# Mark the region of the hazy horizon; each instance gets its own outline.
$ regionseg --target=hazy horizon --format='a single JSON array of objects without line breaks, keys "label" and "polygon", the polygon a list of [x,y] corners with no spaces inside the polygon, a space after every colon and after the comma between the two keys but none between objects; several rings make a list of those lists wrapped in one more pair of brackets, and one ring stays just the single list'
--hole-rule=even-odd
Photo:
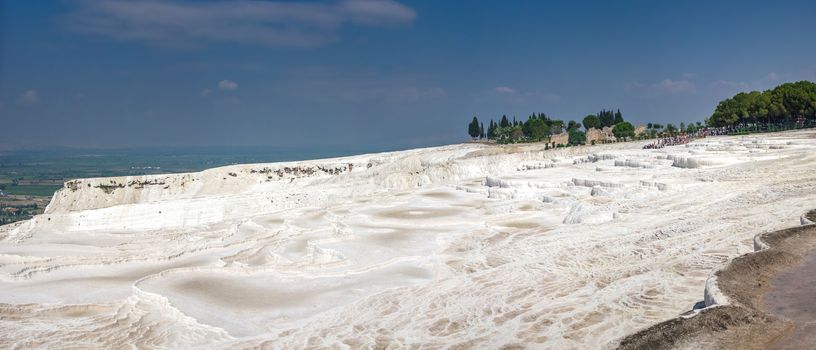
[{"label": "hazy horizon", "polygon": [[366,151],[402,149],[456,143],[467,139],[466,125],[474,115],[484,120],[505,115],[522,119],[538,111],[562,120],[579,120],[602,109],[620,109],[632,123],[672,123],[701,121],[710,115],[718,101],[740,91],[767,89],[787,81],[816,80],[816,48],[810,42],[810,17],[816,10],[816,3],[804,1],[727,3],[698,1],[677,3],[627,2],[481,2],[479,6],[433,1],[350,0],[295,2],[261,1],[153,1],[0,2],[0,149],[203,147],[238,147],[345,148]]}]

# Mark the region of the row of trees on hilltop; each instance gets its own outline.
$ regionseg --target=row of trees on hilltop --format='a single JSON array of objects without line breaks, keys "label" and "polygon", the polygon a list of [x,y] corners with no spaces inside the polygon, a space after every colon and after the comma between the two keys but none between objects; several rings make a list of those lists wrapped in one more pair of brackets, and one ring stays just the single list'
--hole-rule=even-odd
[{"label": "row of trees on hilltop", "polygon": [[522,122],[517,121],[514,116],[511,122],[504,114],[498,123],[490,119],[485,137],[489,139],[493,139],[501,141],[526,139],[532,141],[540,141],[548,138],[552,133],[556,133],[563,128],[563,121],[551,119],[543,113],[530,115],[526,121]]},{"label": "row of trees on hilltop", "polygon": [[690,123],[687,126],[684,122],[680,122],[679,127],[670,123],[665,125],[654,123],[647,123],[645,132],[651,139],[660,136],[674,136],[680,134],[686,133],[690,134],[702,129],[705,127],[702,122]]},{"label": "row of trees on hilltop", "polygon": [[567,122],[551,118],[544,113],[532,114],[524,122],[502,116],[497,123],[490,119],[486,130],[477,117],[473,117],[468,129],[469,135],[474,138],[495,140],[499,143],[549,141],[552,135],[568,133],[568,144],[573,145],[586,143],[586,133],[580,130],[581,126],[587,131],[594,129],[612,128],[612,133],[618,140],[630,140],[637,137],[642,139],[692,134],[707,128],[720,128],[715,134],[737,134],[753,132],[773,131],[816,126],[816,84],[807,80],[793,83],[785,83],[771,90],[743,92],[720,102],[711,116],[703,123],[699,122],[686,124],[682,122],[678,126],[667,124],[648,123],[643,131],[635,135],[635,126],[625,121],[620,110],[602,110],[598,113],[585,116],[581,122],[572,120]]},{"label": "row of trees on hilltop", "polygon": [[553,119],[543,113],[531,114],[525,122],[517,121],[514,116],[511,121],[505,114],[496,122],[490,119],[487,128],[474,116],[468,127],[468,134],[473,138],[496,140],[498,142],[533,142],[549,140],[552,135],[560,134],[564,132],[568,133],[569,144],[584,144],[586,139],[586,133],[580,130],[582,126],[587,130],[593,128],[614,127],[613,132],[617,138],[626,139],[634,139],[634,126],[630,123],[624,121],[622,113],[618,110],[614,112],[610,110],[603,110],[596,114],[588,115],[580,122],[572,120],[565,123],[563,120]]},{"label": "row of trees on hilltop", "polygon": [[588,130],[591,128],[596,128],[600,129],[606,127],[611,127],[617,124],[624,122],[623,117],[619,109],[614,113],[610,110],[603,110],[596,114],[592,114],[588,115],[583,119],[582,123],[585,129]]},{"label": "row of trees on hilltop", "polygon": [[707,124],[716,127],[724,127],[754,125],[762,124],[767,125],[775,124],[788,126],[816,120],[816,84],[808,81],[800,81],[793,83],[785,83],[771,90],[744,92],[739,93],[732,97],[724,100],[719,103],[711,117],[707,119]]}]

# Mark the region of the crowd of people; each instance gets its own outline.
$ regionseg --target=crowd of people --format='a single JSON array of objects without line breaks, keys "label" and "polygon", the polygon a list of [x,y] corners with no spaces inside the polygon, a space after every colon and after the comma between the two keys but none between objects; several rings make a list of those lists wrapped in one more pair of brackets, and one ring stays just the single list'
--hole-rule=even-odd
[{"label": "crowd of people", "polygon": [[732,127],[719,127],[717,128],[708,128],[704,129],[707,133],[707,135],[713,136],[726,135],[728,134],[736,131],[736,128]]},{"label": "crowd of people", "polygon": [[692,136],[683,134],[684,135],[679,135],[661,138],[649,144],[644,145],[642,149],[659,149],[663,148],[667,146],[673,146],[687,143],[691,141],[696,138]]},{"label": "crowd of people", "polygon": [[[657,149],[669,146],[684,144],[692,141],[698,138],[704,138],[708,136],[716,136],[733,134],[745,129],[746,125],[742,125],[742,130],[739,126],[716,127],[707,127],[699,129],[691,133],[684,133],[677,135],[660,138],[650,144],[644,145],[643,149]],[[814,124],[807,124],[801,121],[797,121],[795,125],[774,124],[764,125],[760,125],[764,129],[772,130],[772,128],[778,130],[785,130],[789,128],[799,128],[812,126]],[[757,126],[755,123],[753,126]],[[749,124],[747,127],[751,127]]]},{"label": "crowd of people", "polygon": [[670,146],[685,144],[699,138],[704,138],[707,136],[726,135],[730,130],[723,128],[703,128],[705,129],[700,129],[691,133],[684,133],[677,135],[669,136],[657,139],[657,140],[649,144],[644,145],[642,149],[659,149]]}]

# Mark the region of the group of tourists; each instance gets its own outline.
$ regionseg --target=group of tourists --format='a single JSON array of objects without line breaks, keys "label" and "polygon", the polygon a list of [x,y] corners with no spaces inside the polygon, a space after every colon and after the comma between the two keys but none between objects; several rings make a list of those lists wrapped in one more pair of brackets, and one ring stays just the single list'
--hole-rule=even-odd
[{"label": "group of tourists", "polygon": [[722,135],[727,134],[730,130],[723,128],[703,128],[690,133],[684,133],[677,135],[669,136],[661,138],[649,144],[644,145],[642,149],[659,149],[670,146],[685,144],[699,138],[704,138],[707,136]]},{"label": "group of tourists", "polygon": [[683,134],[684,135],[679,135],[667,137],[662,138],[657,140],[652,143],[644,145],[642,149],[659,149],[663,148],[667,146],[673,146],[687,143],[691,141],[696,138],[692,136]]},{"label": "group of tourists", "polygon": [[736,131],[737,129],[734,127],[718,127],[716,128],[706,128],[705,130],[709,136],[713,136],[726,135]]}]

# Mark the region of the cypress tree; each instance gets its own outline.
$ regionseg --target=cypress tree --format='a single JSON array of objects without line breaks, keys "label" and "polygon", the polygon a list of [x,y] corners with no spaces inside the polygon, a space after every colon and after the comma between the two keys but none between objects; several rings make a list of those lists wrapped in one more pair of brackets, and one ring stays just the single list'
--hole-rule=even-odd
[{"label": "cypress tree", "polygon": [[615,119],[614,115],[612,111],[603,110],[597,114],[599,118],[601,123],[601,127],[610,127],[615,124]]},{"label": "cypress tree", "polygon": [[623,122],[624,120],[621,113],[619,108],[615,114],[614,123],[617,124]]},{"label": "cypress tree", "polygon": [[468,131],[469,135],[473,138],[477,138],[479,135],[479,123],[477,117],[474,116],[472,121],[471,122],[468,127]]}]

